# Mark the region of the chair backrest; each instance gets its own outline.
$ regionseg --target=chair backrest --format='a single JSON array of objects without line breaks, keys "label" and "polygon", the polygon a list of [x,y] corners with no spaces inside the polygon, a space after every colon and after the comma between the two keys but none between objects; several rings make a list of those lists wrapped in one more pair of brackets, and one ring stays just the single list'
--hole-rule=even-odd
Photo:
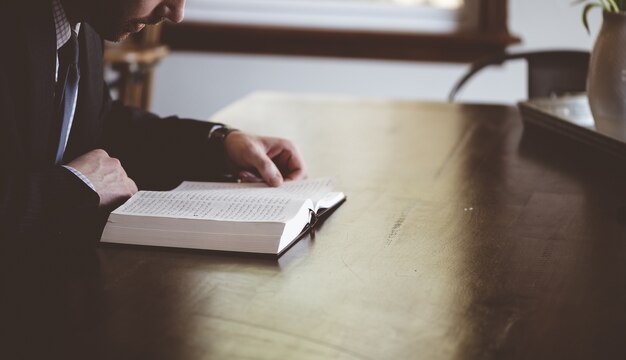
[{"label": "chair backrest", "polygon": [[586,88],[586,82],[590,57],[589,52],[572,50],[560,50],[556,51],[542,51],[502,54],[479,61],[473,64],[468,72],[460,79],[451,91],[448,98],[451,102],[455,101],[456,97],[463,86],[480,71],[489,66],[499,65],[512,60],[526,60],[528,64],[528,98],[547,97],[554,95],[562,95],[569,93],[584,92]]}]

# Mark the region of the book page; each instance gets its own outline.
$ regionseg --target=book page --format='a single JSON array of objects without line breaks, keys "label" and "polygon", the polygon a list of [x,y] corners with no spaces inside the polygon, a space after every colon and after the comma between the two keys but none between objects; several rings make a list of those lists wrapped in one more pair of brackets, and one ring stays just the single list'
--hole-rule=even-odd
[{"label": "book page", "polygon": [[255,201],[262,198],[279,199],[310,199],[315,203],[332,191],[335,180],[332,178],[319,178],[315,179],[298,181],[287,181],[281,187],[274,188],[262,183],[221,183],[199,182],[183,182],[180,186],[173,190],[173,192],[184,192],[188,191],[199,192],[217,192],[224,196],[229,202],[231,195],[240,199],[246,198]]},{"label": "book page", "polygon": [[326,195],[332,188],[333,178],[322,178],[310,180],[286,182],[280,187],[274,188],[261,183],[225,183],[185,182],[172,191],[161,192],[149,191],[141,191],[136,194],[123,205],[114,211],[114,214],[214,220],[225,221],[266,221],[285,222],[294,216],[308,198],[315,203]]},{"label": "book page", "polygon": [[136,194],[123,205],[114,211],[114,214],[196,219],[227,221],[262,221],[285,222],[292,218],[303,205],[305,201],[290,199],[285,197],[277,198],[254,196],[243,197],[239,194],[220,191],[194,191],[160,192],[142,191]]}]

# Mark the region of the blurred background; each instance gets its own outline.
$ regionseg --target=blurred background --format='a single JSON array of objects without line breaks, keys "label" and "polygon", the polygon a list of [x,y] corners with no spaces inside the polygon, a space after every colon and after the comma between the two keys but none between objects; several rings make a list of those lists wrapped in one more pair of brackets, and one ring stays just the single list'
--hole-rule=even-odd
[{"label": "blurred background", "polygon": [[[472,61],[488,54],[483,44],[498,42],[500,48],[491,51],[519,51],[553,49],[569,49],[590,50],[600,24],[600,11],[592,13],[590,19],[592,32],[588,35],[581,22],[581,8],[567,0],[353,0],[187,0],[186,19],[182,25],[165,25],[161,39],[172,51],[155,66],[149,109],[161,115],[177,114],[186,117],[206,119],[221,108],[251,92],[265,90],[299,93],[322,93],[345,94],[369,97],[445,101],[452,86],[468,69]],[[526,96],[526,63],[520,61],[489,69],[468,84],[459,97],[459,101],[513,104]],[[462,38],[469,37],[469,46],[479,50],[466,55],[455,44],[440,48],[436,42],[445,40],[447,34]],[[360,34],[353,39],[360,44],[357,50],[330,42],[335,30]],[[295,35],[286,39],[277,35],[275,29],[323,30],[323,36],[303,36],[301,40]],[[401,34],[404,38],[396,43],[393,37],[378,38],[372,36],[371,45],[366,34]],[[352,37],[340,37],[348,46]],[[261,31],[268,27],[275,32]],[[485,20],[485,11],[491,18]]]}]

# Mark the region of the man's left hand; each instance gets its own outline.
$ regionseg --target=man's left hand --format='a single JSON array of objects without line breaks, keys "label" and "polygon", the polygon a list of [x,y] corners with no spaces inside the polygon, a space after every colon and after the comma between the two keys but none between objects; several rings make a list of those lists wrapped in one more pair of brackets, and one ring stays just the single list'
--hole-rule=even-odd
[{"label": "man's left hand", "polygon": [[[254,182],[263,181],[272,186],[280,186],[284,180],[299,180],[307,177],[302,158],[294,144],[287,140],[278,138],[255,136],[236,131],[229,134],[224,141],[226,153],[231,162],[238,167],[240,179],[245,182]],[[254,174],[258,173],[260,177]]]}]

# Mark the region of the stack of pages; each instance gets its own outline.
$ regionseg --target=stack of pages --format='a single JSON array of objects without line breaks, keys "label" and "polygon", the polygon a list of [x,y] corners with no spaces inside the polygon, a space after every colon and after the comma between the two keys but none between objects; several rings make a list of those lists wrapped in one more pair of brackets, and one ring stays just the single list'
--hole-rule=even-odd
[{"label": "stack of pages", "polygon": [[333,192],[333,178],[322,179],[287,182],[279,188],[271,188],[264,184],[184,182],[174,190],[164,192],[140,191],[110,215],[100,242],[226,251],[280,254],[311,228],[314,220],[328,210],[338,206],[346,199],[342,192]]}]

